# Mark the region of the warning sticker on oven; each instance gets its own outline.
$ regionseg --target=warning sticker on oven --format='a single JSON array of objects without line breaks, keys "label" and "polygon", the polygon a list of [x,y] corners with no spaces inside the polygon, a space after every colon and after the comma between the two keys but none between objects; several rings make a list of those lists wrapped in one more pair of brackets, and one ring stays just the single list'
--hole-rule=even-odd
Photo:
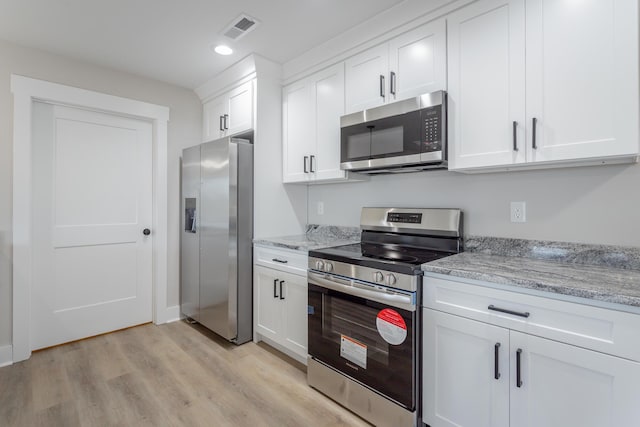
[{"label": "warning sticker on oven", "polygon": [[407,336],[407,327],[405,321],[399,313],[391,309],[386,308],[380,311],[377,316],[376,322],[377,330],[384,340],[390,344],[395,345],[403,344]]},{"label": "warning sticker on oven", "polygon": [[365,369],[366,369],[367,355],[367,346],[364,344],[345,335],[341,335],[340,356],[348,360]]}]

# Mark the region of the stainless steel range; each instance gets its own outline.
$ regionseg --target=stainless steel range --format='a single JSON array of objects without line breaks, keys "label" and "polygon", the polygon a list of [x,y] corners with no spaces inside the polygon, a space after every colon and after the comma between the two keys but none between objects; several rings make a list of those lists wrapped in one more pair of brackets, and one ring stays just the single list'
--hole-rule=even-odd
[{"label": "stainless steel range", "polygon": [[422,277],[421,264],[462,251],[462,211],[455,209],[437,209],[363,208],[361,216],[361,243],[309,251],[308,289],[308,384],[377,426],[414,426],[418,424],[419,383],[421,352],[420,312]]}]

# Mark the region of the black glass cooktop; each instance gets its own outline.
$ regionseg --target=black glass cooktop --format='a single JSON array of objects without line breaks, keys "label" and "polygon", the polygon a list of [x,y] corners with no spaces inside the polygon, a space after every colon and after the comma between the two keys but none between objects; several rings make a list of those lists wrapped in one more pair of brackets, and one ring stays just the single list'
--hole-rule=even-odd
[{"label": "black glass cooktop", "polygon": [[312,257],[348,263],[408,274],[421,274],[420,266],[425,263],[439,259],[453,254],[452,252],[426,249],[395,245],[391,245],[372,243],[360,243],[313,250],[309,252],[309,256]]}]

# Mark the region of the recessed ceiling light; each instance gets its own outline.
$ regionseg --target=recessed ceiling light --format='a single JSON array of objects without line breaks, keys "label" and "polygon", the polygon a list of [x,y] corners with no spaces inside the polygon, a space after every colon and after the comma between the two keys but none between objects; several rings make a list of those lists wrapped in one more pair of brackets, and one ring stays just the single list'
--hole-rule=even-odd
[{"label": "recessed ceiling light", "polygon": [[215,52],[221,55],[231,55],[233,52],[233,50],[229,47],[225,45],[216,45],[214,49]]}]

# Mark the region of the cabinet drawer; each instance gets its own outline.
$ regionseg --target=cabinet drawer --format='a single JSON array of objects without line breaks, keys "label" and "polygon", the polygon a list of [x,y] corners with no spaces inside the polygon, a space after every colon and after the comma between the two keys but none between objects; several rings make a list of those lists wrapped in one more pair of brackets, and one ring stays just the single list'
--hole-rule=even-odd
[{"label": "cabinet drawer", "polygon": [[307,273],[308,253],[287,249],[263,246],[254,246],[254,262],[259,265],[299,275],[304,275],[305,277]]},{"label": "cabinet drawer", "polygon": [[[454,314],[542,337],[599,351],[633,360],[640,361],[640,342],[637,338],[637,333],[640,329],[640,315],[525,294],[451,280],[432,277],[425,275],[424,282],[423,303],[425,307]],[[529,317],[523,317],[526,312]]]}]

